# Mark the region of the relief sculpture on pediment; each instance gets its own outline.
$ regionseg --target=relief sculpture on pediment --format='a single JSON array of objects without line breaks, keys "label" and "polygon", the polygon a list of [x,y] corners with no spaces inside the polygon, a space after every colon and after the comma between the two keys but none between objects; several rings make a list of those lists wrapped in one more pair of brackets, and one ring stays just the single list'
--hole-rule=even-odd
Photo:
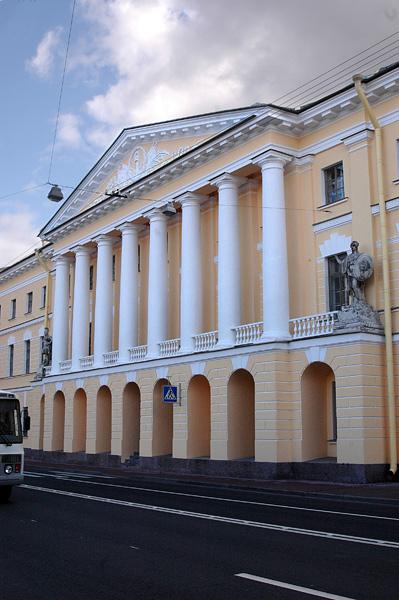
[{"label": "relief sculpture on pediment", "polygon": [[143,146],[139,146],[134,149],[129,156],[128,161],[119,167],[116,172],[112,175],[107,186],[109,190],[118,189],[126,185],[157,166],[169,158],[170,153],[164,150],[159,150],[157,142],[154,142],[147,151]]}]

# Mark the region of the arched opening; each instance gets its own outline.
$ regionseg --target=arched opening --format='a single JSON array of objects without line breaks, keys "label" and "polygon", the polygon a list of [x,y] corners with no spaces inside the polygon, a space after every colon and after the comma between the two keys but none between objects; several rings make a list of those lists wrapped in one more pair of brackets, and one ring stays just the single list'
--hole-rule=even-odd
[{"label": "arched opening", "polygon": [[122,458],[127,458],[134,454],[139,452],[140,430],[140,390],[137,384],[132,381],[125,386],[123,393],[123,420],[122,443]]},{"label": "arched opening", "polygon": [[169,381],[165,379],[159,379],[155,385],[153,395],[153,456],[172,454],[173,438],[173,404],[162,402],[162,387],[165,385],[170,385]]},{"label": "arched opening", "polygon": [[334,373],[328,365],[320,362],[316,362],[309,365],[305,370],[302,376],[301,383],[302,427],[302,460],[309,460],[336,455],[337,422],[336,411],[335,380]]},{"label": "arched opening", "polygon": [[44,393],[41,397],[40,401],[39,410],[39,434],[38,449],[42,450],[43,449],[44,441],[44,434],[45,412],[45,397]]},{"label": "arched opening", "polygon": [[239,369],[232,374],[228,382],[227,392],[228,398],[228,458],[233,459],[254,457],[255,451],[255,384],[252,375],[247,371],[243,369]]},{"label": "arched opening", "polygon": [[86,450],[87,404],[87,397],[85,392],[81,387],[74,393],[73,404],[73,436],[72,451],[77,452],[85,452]]},{"label": "arched opening", "polygon": [[65,414],[65,397],[62,391],[57,391],[54,396],[53,403],[53,424],[52,449],[55,451],[63,451],[64,447]]},{"label": "arched opening", "polygon": [[210,386],[206,377],[202,375],[195,375],[189,382],[187,397],[188,419],[188,457],[210,457],[211,418]]},{"label": "arched opening", "polygon": [[112,412],[112,397],[110,389],[105,385],[100,387],[97,393],[96,428],[96,449],[98,453],[107,452],[111,452],[111,434]]}]

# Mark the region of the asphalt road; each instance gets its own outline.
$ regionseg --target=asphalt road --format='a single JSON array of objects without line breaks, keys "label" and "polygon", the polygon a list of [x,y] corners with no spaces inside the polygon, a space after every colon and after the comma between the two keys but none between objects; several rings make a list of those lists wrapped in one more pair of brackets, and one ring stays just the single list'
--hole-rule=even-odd
[{"label": "asphalt road", "polygon": [[178,599],[279,599],[296,600],[313,597],[337,599],[399,599],[399,503],[395,501],[298,496],[294,494],[238,489],[130,476],[117,478],[98,473],[36,468],[27,472],[24,486],[15,489],[10,503],[0,506],[0,600],[59,600],[84,599],[97,600]]}]

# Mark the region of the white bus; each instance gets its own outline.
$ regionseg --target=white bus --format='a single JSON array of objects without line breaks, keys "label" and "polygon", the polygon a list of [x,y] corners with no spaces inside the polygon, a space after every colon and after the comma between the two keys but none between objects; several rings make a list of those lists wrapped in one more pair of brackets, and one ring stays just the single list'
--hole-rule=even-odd
[{"label": "white bus", "polygon": [[[24,456],[23,455],[23,432],[21,420],[21,414],[19,401],[13,393],[0,390],[0,502],[5,502],[9,499],[13,486],[23,483]],[[25,416],[24,428],[27,432],[29,428],[29,417]]]}]

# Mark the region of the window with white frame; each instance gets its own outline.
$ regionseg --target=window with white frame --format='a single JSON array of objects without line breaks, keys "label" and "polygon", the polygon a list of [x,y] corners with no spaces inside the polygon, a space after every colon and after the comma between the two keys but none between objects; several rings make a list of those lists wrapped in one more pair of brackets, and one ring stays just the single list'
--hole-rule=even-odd
[{"label": "window with white frame", "polygon": [[9,348],[9,357],[8,355],[9,361],[8,360],[9,366],[9,377],[12,377],[14,373],[14,344],[10,344],[8,348]]},{"label": "window with white frame", "polygon": [[25,314],[32,313],[33,305],[33,292],[31,291],[26,294],[26,307]]},{"label": "window with white frame", "polygon": [[40,307],[41,309],[45,308],[46,304],[47,294],[47,286],[45,285],[46,286],[42,286],[41,290],[40,301]]},{"label": "window with white frame", "polygon": [[16,300],[15,298],[10,301],[9,319],[15,319],[16,317]]},{"label": "window with white frame", "polygon": [[28,339],[24,341],[25,349],[25,374],[29,374],[30,372],[31,349],[31,341],[32,340]]},{"label": "window with white frame", "polygon": [[[335,311],[340,309],[347,304],[347,296],[345,279],[345,275],[340,264],[337,260],[335,255],[327,258],[328,274],[328,291],[329,311]],[[347,256],[346,252],[337,255],[337,258],[341,261]]]},{"label": "window with white frame", "polygon": [[344,183],[344,178],[343,163],[340,162],[323,169],[324,183],[324,190],[325,204],[332,204],[342,200],[345,198]]}]

